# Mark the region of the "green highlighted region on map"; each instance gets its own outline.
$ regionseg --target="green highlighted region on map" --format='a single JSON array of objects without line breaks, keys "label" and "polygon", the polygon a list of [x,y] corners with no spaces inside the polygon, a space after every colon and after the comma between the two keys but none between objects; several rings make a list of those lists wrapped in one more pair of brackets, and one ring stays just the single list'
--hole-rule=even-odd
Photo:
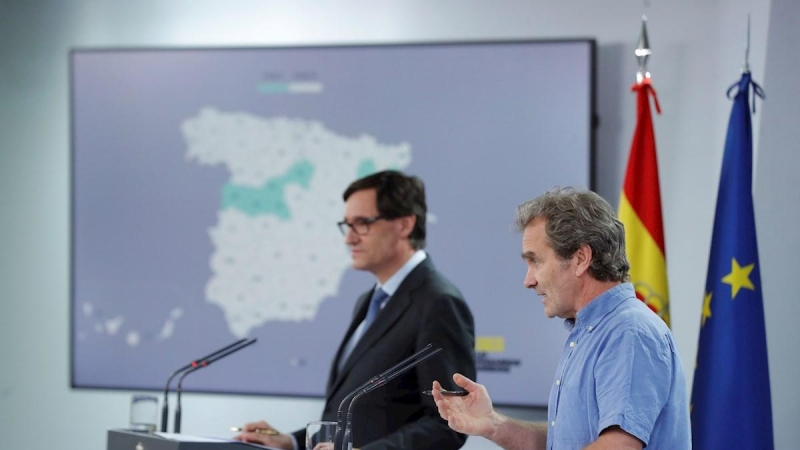
[{"label": "green highlighted region on map", "polygon": [[372,159],[364,159],[359,165],[357,171],[357,178],[361,178],[371,174],[377,172],[376,165]]},{"label": "green highlighted region on map", "polygon": [[284,191],[287,185],[293,183],[308,190],[315,166],[310,162],[305,160],[296,163],[280,176],[269,180],[259,188],[231,184],[227,184],[223,187],[222,198],[222,209],[234,208],[252,217],[272,214],[285,221],[291,220],[291,213],[285,200]]},{"label": "green highlighted region on map", "polygon": [[357,171],[356,178],[362,178],[377,172],[380,170],[397,170],[402,171],[404,168],[404,166],[393,164],[389,164],[379,168],[374,159],[366,158],[361,161],[357,167]]},{"label": "green highlighted region on map", "polygon": [[265,117],[241,112],[227,112],[208,107],[182,122],[181,130],[188,145],[186,159],[206,167],[224,166],[229,177],[218,185],[220,198],[216,224],[208,228],[209,240],[213,247],[208,263],[211,273],[204,291],[207,302],[222,309],[230,334],[240,338],[249,337],[254,330],[270,322],[299,323],[326,319],[319,316],[321,304],[336,296],[352,263],[341,236],[331,224],[341,220],[343,209],[341,194],[354,178],[388,168],[404,169],[411,163],[411,147],[409,143],[385,144],[365,131],[349,136],[327,128],[323,122],[280,116]]}]

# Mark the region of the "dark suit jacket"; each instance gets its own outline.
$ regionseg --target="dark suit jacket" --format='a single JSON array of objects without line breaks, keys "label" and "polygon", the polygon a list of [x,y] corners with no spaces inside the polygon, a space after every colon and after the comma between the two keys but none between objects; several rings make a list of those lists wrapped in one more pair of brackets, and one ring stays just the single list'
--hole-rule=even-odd
[{"label": "dark suit jacket", "polygon": [[[434,379],[439,380],[445,388],[455,388],[451,374],[458,372],[475,380],[476,374],[474,347],[474,323],[472,315],[459,290],[436,270],[428,257],[409,273],[390,300],[354,348],[341,373],[337,371],[337,362],[345,344],[366,315],[372,290],[363,294],[356,303],[353,319],[333,361],[327,387],[323,420],[336,420],[338,407],[343,398],[373,376],[383,372],[431,343],[444,350],[429,358],[404,374],[358,399],[354,405],[352,418],[353,446],[367,450],[448,450],[461,448],[467,437],[454,432],[440,416],[431,397],[422,394],[422,390],[429,390]],[[304,445],[305,429],[294,433],[300,447]]]}]

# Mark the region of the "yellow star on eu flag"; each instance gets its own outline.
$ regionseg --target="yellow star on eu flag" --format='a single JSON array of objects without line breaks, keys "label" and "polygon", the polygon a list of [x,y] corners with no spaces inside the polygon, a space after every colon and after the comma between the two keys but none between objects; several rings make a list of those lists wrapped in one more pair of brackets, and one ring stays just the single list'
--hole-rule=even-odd
[{"label": "yellow star on eu flag", "polygon": [[701,326],[705,326],[706,319],[712,316],[711,308],[710,306],[712,298],[713,293],[710,292],[705,295],[703,303],[702,314],[702,321]]},{"label": "yellow star on eu flag", "polygon": [[754,263],[743,267],[740,266],[736,258],[732,258],[732,272],[721,279],[723,283],[731,285],[732,293],[731,299],[734,299],[741,288],[746,288],[752,290],[756,290],[752,282],[749,278],[750,274],[754,268],[755,264]]}]

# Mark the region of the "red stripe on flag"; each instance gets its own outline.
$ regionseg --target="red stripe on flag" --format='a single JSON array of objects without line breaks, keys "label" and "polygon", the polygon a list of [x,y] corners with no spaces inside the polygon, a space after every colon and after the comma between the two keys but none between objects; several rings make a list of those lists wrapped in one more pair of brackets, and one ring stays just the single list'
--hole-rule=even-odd
[{"label": "red stripe on flag", "polygon": [[665,254],[665,250],[660,190],[654,132],[652,122],[649,99],[651,92],[655,100],[656,108],[660,114],[660,108],[655,91],[652,87],[648,78],[633,86],[632,90],[637,91],[637,123],[632,143],[623,189],[628,200],[636,213],[661,250]]}]

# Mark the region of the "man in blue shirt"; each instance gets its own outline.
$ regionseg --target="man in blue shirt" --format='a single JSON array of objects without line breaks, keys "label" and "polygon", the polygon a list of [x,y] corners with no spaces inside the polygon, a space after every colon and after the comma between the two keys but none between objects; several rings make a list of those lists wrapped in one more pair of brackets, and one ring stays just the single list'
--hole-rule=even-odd
[{"label": "man in blue shirt", "polygon": [[649,449],[682,450],[691,448],[689,412],[684,373],[673,336],[663,321],[636,297],[629,278],[623,227],[606,201],[593,192],[580,192],[570,189],[554,189],[517,207],[516,225],[522,233],[522,256],[527,264],[525,287],[537,290],[547,316],[564,318],[570,330],[550,393],[547,424],[516,420],[496,412],[485,387],[460,374],[453,375],[454,382],[469,393],[464,397],[444,397],[439,382],[433,382],[434,397],[440,414],[454,430],[467,434],[484,436],[507,450],[524,449],[566,450],[571,449]]}]

